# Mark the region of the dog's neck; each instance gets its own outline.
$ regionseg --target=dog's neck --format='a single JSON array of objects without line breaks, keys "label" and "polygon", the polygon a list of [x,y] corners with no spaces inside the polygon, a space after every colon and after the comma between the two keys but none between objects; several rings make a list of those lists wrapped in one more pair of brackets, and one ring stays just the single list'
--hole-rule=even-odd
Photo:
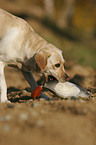
[{"label": "dog's neck", "polygon": [[33,34],[29,36],[29,40],[28,38],[25,45],[25,50],[27,60],[28,59],[32,57],[37,53],[43,48],[44,48],[47,43],[47,41],[45,40],[37,34],[34,32],[30,33]]}]

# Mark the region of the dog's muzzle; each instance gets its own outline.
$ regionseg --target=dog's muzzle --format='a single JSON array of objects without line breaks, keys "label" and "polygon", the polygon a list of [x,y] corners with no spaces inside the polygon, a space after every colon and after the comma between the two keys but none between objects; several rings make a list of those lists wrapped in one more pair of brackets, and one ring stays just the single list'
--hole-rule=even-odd
[{"label": "dog's muzzle", "polygon": [[62,74],[61,78],[60,76],[58,80],[59,81],[63,83],[70,80],[70,78],[65,72],[63,76]]}]

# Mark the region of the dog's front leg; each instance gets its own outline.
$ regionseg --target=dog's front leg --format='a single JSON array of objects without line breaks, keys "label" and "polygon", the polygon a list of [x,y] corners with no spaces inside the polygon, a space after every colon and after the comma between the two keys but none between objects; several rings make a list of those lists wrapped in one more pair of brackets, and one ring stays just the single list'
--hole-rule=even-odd
[{"label": "dog's front leg", "polygon": [[7,88],[4,75],[4,70],[5,64],[4,63],[0,61],[0,95],[1,99],[0,97],[2,103],[3,102],[9,102],[7,99]]},{"label": "dog's front leg", "polygon": [[[36,89],[38,85],[33,76],[32,71],[29,72],[21,70],[24,76],[31,87],[32,92]],[[40,98],[45,98],[46,100],[50,100],[50,98],[45,95],[41,92]]]}]

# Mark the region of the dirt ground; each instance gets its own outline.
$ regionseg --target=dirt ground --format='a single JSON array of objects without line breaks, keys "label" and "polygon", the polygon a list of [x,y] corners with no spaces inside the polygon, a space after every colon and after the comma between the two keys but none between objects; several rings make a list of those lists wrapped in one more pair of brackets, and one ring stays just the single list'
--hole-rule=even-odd
[{"label": "dirt ground", "polygon": [[[13,103],[9,104],[0,104],[0,145],[12,144],[17,145],[18,144],[27,145],[25,144],[34,145],[61,145],[65,144],[72,145],[96,145],[96,89],[96,73],[94,69],[87,67],[82,67],[78,65],[68,65],[67,67],[66,65],[67,72],[74,81],[78,84],[89,90],[93,95],[95,97],[85,100],[81,99],[73,100],[69,99],[67,100],[63,100],[59,99],[54,101],[47,101],[43,99],[36,100],[32,100],[31,98],[31,94],[28,90],[29,85],[28,85],[23,76],[21,72],[15,69],[11,68],[7,68],[6,67],[5,72],[8,88],[8,99]],[[47,91],[48,92],[44,92],[49,96],[51,97],[55,96],[51,93]],[[35,77],[36,79],[36,74]]]},{"label": "dirt ground", "polygon": [[[0,145],[57,145],[96,145],[96,70],[90,67],[83,67],[74,63],[70,61],[68,63],[66,60],[66,70],[68,74],[72,79],[73,81],[87,90],[90,91],[93,97],[85,100],[83,99],[72,100],[72,99],[63,100],[59,99],[54,101],[47,101],[43,99],[32,100],[31,95],[29,91],[29,86],[22,74],[19,70],[12,68],[7,67],[5,70],[5,74],[8,88],[8,98],[12,103],[9,104],[5,103],[0,103]],[[27,13],[32,11],[32,6],[27,3],[23,3],[23,1],[14,0],[14,4],[12,0],[0,0],[0,7],[4,9],[12,12],[16,14],[20,13],[22,7],[22,12]],[[55,95],[48,91],[44,91],[45,94],[52,98]],[[40,13],[33,9],[34,13],[35,13],[41,16]],[[37,81],[39,79],[35,73],[34,75]],[[36,27],[38,23],[34,23],[34,27]],[[40,24],[37,30],[41,29]],[[23,4],[25,8],[23,10]],[[49,33],[49,31],[46,32]],[[30,18],[29,21],[30,23]]]}]

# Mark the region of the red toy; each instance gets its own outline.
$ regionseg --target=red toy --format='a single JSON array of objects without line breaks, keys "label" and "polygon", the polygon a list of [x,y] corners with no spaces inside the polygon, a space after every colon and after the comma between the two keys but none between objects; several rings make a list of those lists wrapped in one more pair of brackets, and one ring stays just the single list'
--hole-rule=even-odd
[{"label": "red toy", "polygon": [[42,87],[40,86],[39,86],[32,92],[31,96],[34,100],[35,99],[39,97],[40,97],[41,91],[42,91]]}]

